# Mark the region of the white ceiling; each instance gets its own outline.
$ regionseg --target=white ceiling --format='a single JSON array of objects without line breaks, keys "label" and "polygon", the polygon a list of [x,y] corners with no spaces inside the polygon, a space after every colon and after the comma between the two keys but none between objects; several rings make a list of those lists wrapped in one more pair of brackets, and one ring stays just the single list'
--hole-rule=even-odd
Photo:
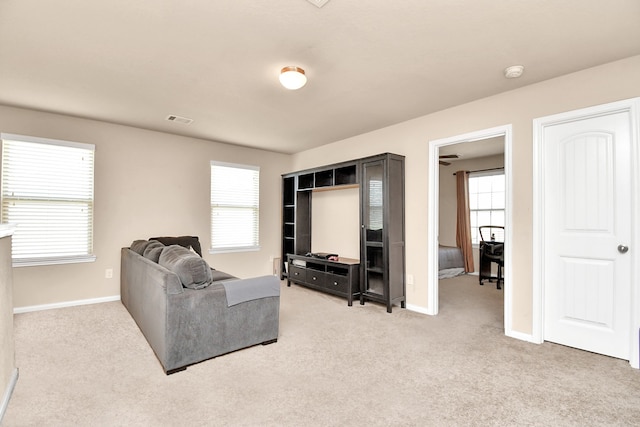
[{"label": "white ceiling", "polygon": [[[304,0],[237,1],[213,0],[0,0],[0,104],[43,110],[287,153],[294,153],[394,124],[459,104],[640,53],[640,0],[546,0],[524,1],[468,0],[367,0],[331,0],[321,9]],[[304,68],[310,81],[300,91],[287,91],[278,84],[278,71],[289,64]],[[504,79],[502,69],[515,64],[526,65],[524,76],[516,80]],[[168,114],[194,119],[191,125],[167,122]]]},{"label": "white ceiling", "polygon": [[446,146],[439,148],[439,156],[456,155],[460,158],[452,158],[442,159],[451,163],[461,160],[467,160],[482,157],[504,154],[504,146],[505,140],[504,136],[498,136],[484,139],[458,143],[456,144]]}]

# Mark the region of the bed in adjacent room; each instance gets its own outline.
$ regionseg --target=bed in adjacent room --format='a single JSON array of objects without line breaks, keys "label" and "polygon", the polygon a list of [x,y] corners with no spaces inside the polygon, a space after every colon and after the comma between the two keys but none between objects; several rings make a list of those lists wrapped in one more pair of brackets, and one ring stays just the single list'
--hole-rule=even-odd
[{"label": "bed in adjacent room", "polygon": [[438,266],[439,270],[438,275],[439,279],[443,279],[455,277],[465,272],[464,267],[464,261],[461,249],[457,247],[454,247],[439,245]]}]

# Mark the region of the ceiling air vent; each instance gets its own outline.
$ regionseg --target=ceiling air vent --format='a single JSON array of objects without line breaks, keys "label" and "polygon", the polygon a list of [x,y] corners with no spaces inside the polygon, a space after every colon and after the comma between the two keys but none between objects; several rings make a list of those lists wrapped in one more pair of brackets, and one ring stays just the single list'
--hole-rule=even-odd
[{"label": "ceiling air vent", "polygon": [[306,0],[310,3],[318,7],[318,8],[322,8],[329,0]]},{"label": "ceiling air vent", "polygon": [[179,116],[174,115],[170,115],[166,117],[166,120],[169,121],[188,125],[192,123],[194,119],[191,119]]}]

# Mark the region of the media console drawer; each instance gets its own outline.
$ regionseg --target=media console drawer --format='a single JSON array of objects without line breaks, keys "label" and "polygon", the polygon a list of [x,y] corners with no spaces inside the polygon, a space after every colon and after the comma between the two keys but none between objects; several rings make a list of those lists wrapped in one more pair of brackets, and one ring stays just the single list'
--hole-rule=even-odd
[{"label": "media console drawer", "polygon": [[317,286],[324,286],[325,284],[325,279],[326,275],[323,271],[319,271],[314,269],[307,269],[306,278],[306,282],[310,284],[313,284]]},{"label": "media console drawer", "polygon": [[330,289],[340,292],[346,293],[348,292],[349,278],[348,276],[345,276],[333,274],[328,274],[326,278],[325,286]]},{"label": "media console drawer", "polygon": [[287,258],[289,269],[287,276],[287,285],[290,286],[291,282],[312,288],[316,290],[347,298],[348,305],[351,306],[354,298],[359,297],[360,293],[359,268],[359,261],[354,259],[342,258],[338,261],[333,261],[310,257],[288,254]]},{"label": "media console drawer", "polygon": [[306,269],[298,266],[293,266],[289,263],[290,267],[289,277],[291,280],[302,281],[306,281]]}]

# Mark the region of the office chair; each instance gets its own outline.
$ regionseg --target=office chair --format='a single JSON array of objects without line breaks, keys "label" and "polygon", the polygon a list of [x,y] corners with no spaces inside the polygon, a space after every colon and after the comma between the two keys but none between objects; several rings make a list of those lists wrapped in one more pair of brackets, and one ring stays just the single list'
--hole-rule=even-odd
[{"label": "office chair", "polygon": [[[480,264],[479,279],[479,284],[483,286],[483,281],[486,280],[492,281],[496,279],[497,289],[501,289],[501,283],[504,284],[504,280],[502,276],[502,272],[504,265],[504,226],[480,226],[479,231],[481,240],[480,245],[479,260]],[[492,263],[497,264],[497,276],[492,276]]]}]

